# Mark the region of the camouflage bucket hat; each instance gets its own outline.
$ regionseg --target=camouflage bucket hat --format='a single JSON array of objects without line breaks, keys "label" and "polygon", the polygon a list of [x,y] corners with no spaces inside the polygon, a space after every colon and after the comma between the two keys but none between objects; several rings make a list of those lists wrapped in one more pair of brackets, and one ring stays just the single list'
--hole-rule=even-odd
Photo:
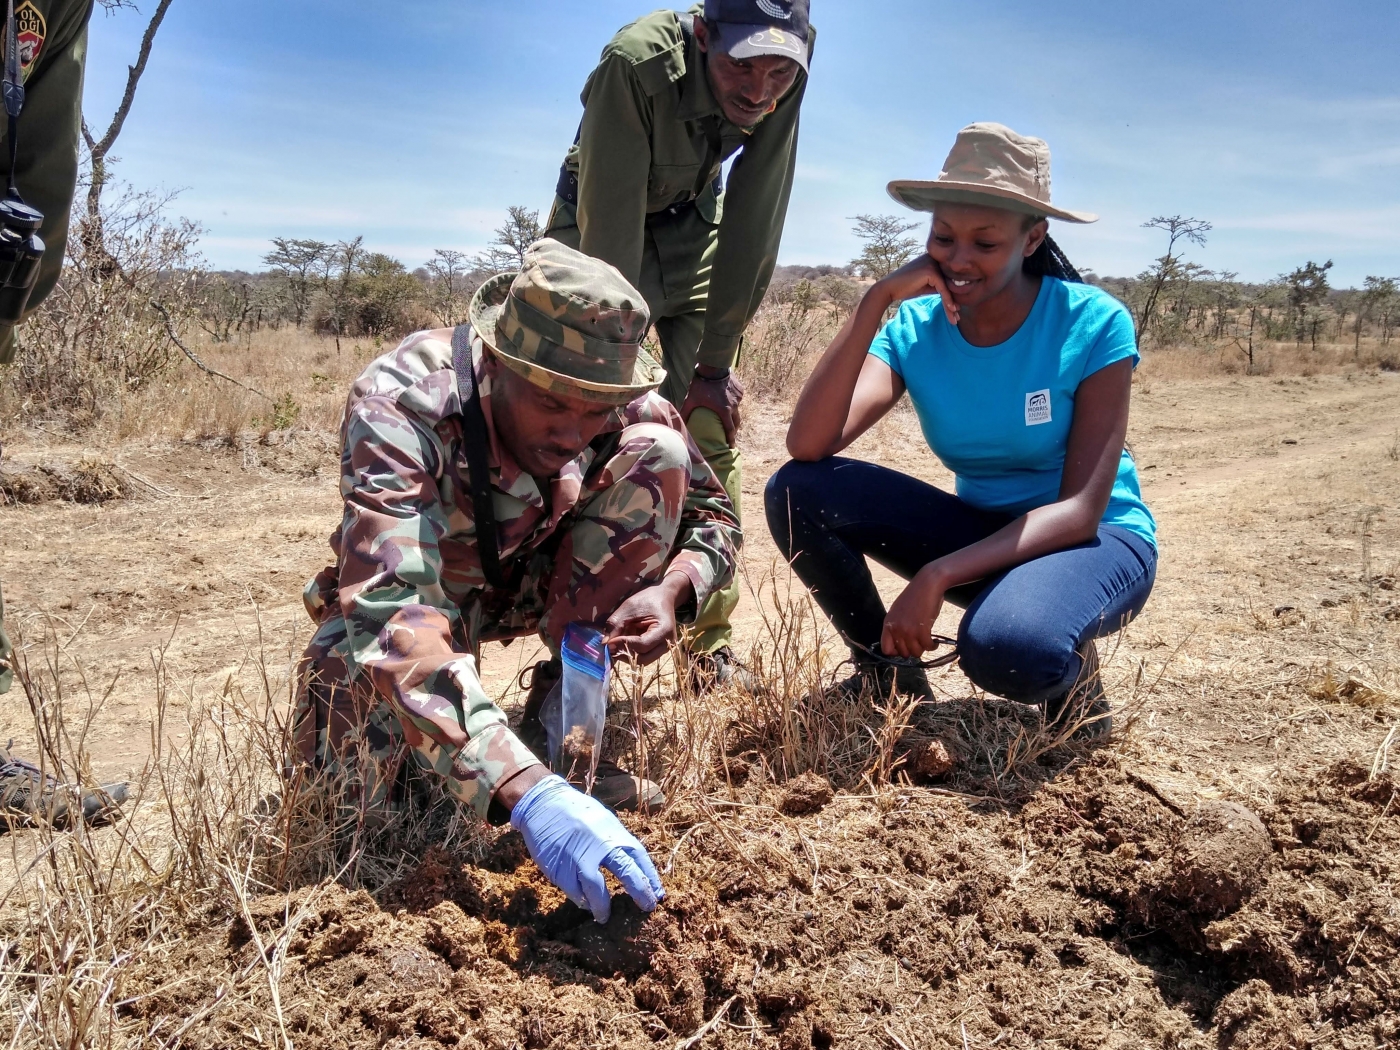
[{"label": "camouflage bucket hat", "polygon": [[666,372],[640,343],[651,322],[645,298],[611,265],[574,250],[551,238],[538,240],[525,251],[523,269],[517,274],[499,274],[477,290],[469,307],[469,320],[476,333],[507,367],[549,391],[592,402],[621,406],[660,386]]}]

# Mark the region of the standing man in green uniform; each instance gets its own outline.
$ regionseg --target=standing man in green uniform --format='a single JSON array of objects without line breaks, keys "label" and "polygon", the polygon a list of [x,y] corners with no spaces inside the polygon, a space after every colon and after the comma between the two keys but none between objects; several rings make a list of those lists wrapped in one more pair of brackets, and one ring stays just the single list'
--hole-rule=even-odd
[{"label": "standing man in green uniform", "polygon": [[[95,0],[14,0],[13,45],[17,53],[18,79],[23,88],[23,103],[17,121],[7,121],[0,112],[0,172],[7,184],[11,179],[25,202],[44,216],[37,233],[44,247],[35,282],[18,312],[21,322],[38,308],[56,284],[61,271],[78,169],[78,140],[82,117],[81,104],[89,24]],[[38,770],[0,748],[0,829],[7,825],[6,814],[34,815],[42,810],[47,817],[60,822],[70,817],[67,801],[53,792],[54,781],[41,777]],[[14,653],[3,622],[3,600],[0,596],[0,694],[12,686]],[[14,324],[0,322],[0,365],[13,362],[17,348]],[[98,794],[82,796],[83,814],[91,817],[125,792],[114,787],[106,799]],[[0,288],[0,310],[23,301],[23,290]],[[9,4],[0,6],[0,23],[8,22]]]},{"label": "standing man in green uniform", "polygon": [[[562,169],[546,234],[613,265],[642,292],[650,306],[668,377],[660,393],[680,409],[698,446],[739,508],[741,459],[734,445],[743,387],[732,373],[743,333],[764,296],[776,261],[795,170],[799,117],[815,31],[808,25],[809,0],[707,0],[687,14],[661,10],[624,27],[608,44],[581,94],[585,115]],[[729,618],[738,600],[737,580],[707,600],[687,638],[693,679],[704,687],[725,682],[734,674]],[[726,186],[721,188],[721,165],[738,152]]]}]

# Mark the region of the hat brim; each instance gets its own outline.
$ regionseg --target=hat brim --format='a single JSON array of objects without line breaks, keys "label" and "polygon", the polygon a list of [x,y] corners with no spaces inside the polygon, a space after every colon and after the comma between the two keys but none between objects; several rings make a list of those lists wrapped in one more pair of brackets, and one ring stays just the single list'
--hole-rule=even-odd
[{"label": "hat brim", "polygon": [[797,62],[804,71],[808,71],[809,43],[797,34],[791,31],[768,25],[728,23],[716,23],[716,46],[732,58],[742,60],[767,55],[788,58]]},{"label": "hat brim", "polygon": [[1099,215],[1092,213],[1072,211],[1055,207],[1028,195],[983,184],[938,180],[934,181],[896,180],[888,184],[887,191],[895,201],[913,210],[931,212],[938,203],[955,203],[972,204],[1009,210],[1024,214],[1044,216],[1068,222],[1086,224],[1098,221]]},{"label": "hat brim", "polygon": [[534,384],[550,391],[594,403],[620,407],[660,387],[667,374],[644,347],[639,346],[632,384],[604,384],[585,380],[550,369],[502,349],[497,334],[497,325],[516,273],[503,273],[490,278],[479,287],[469,304],[468,319],[474,333],[504,365]]}]

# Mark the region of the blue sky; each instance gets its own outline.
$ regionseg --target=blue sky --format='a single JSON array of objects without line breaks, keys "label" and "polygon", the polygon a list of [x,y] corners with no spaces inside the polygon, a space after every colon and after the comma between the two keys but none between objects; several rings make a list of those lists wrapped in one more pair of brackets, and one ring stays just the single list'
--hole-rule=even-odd
[{"label": "blue sky", "polygon": [[[1400,17],[1394,0],[1182,0],[1172,3],[986,1],[972,6],[913,0],[814,0],[812,17],[821,32],[804,110],[798,173],[781,254],[782,263],[846,262],[857,250],[848,218],[860,212],[899,210],[883,191],[888,179],[935,177],[958,128],[974,120],[996,120],[1051,143],[1056,202],[1104,216],[1094,227],[1056,226],[1055,234],[1077,265],[1110,275],[1135,274],[1164,249],[1160,236],[1139,226],[1154,214],[1192,214],[1216,225],[1195,261],[1261,281],[1310,259],[1335,259],[1334,285],[1358,284],[1365,274],[1400,275]],[[118,175],[138,187],[180,190],[173,210],[204,225],[203,253],[215,266],[255,268],[273,235],[337,239],[364,234],[367,245],[419,266],[435,248],[480,249],[511,203],[547,210],[560,161],[579,119],[578,91],[610,34],[652,5],[618,0],[483,3],[476,0],[174,0],[118,147]],[[107,16],[94,14],[85,103],[91,124],[106,127],[145,21],[131,12]]]}]

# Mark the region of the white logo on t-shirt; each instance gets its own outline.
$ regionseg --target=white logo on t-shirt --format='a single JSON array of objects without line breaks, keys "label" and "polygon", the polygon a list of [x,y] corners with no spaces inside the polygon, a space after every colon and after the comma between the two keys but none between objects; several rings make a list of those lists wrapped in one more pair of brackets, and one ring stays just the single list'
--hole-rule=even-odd
[{"label": "white logo on t-shirt", "polygon": [[1049,388],[1025,394],[1025,422],[1027,426],[1031,426],[1051,422],[1051,404]]}]

